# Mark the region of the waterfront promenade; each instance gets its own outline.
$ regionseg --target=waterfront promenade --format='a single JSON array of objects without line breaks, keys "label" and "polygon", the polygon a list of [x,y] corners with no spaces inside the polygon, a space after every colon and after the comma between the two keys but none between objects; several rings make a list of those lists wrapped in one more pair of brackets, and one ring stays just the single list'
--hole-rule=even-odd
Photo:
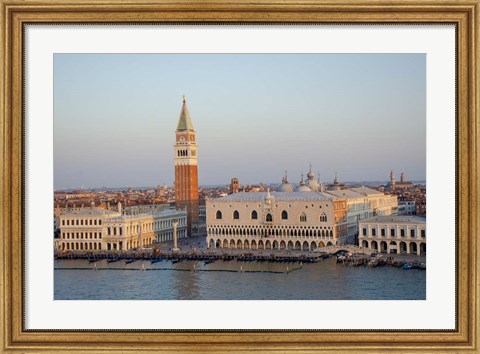
[{"label": "waterfront promenade", "polygon": [[[204,238],[192,238],[179,241],[177,251],[173,247],[173,242],[163,242],[141,250],[130,251],[100,252],[64,252],[56,254],[56,259],[87,260],[91,263],[102,261],[102,268],[109,268],[114,262],[123,261],[128,264],[137,260],[148,261],[153,263],[168,260],[173,263],[186,262],[203,262],[207,264],[219,261],[229,262],[280,263],[300,264],[307,263],[315,263],[339,254],[346,255],[336,260],[347,265],[394,266],[399,267],[407,263],[417,265],[423,264],[425,268],[426,257],[422,256],[403,254],[384,254],[372,256],[372,250],[352,245],[333,246],[321,248],[313,252],[297,250],[251,249],[243,249],[207,248]],[[290,271],[297,267],[289,267]],[[199,267],[192,267],[193,271]]]}]

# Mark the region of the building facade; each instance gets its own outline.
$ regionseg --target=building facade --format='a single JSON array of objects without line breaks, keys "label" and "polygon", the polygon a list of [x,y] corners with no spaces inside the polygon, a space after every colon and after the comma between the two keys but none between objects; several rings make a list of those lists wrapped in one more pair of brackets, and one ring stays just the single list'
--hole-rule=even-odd
[{"label": "building facade", "polygon": [[415,200],[411,200],[403,199],[405,200],[400,200],[398,203],[398,215],[415,215],[416,213],[416,204]]},{"label": "building facade", "polygon": [[426,219],[418,216],[407,216],[394,215],[390,216],[377,216],[363,220],[359,222],[359,228],[360,232],[359,241],[361,247],[369,248],[373,251],[385,253],[405,254],[426,255]]},{"label": "building facade", "polygon": [[398,207],[397,196],[385,194],[367,187],[363,187],[349,188],[345,187],[341,189],[333,188],[325,192],[338,198],[346,200],[347,209],[345,222],[347,230],[345,238],[338,243],[344,244],[356,244],[358,239],[359,233],[358,223],[362,220],[369,218],[376,215],[392,215],[397,213]]},{"label": "building facade", "polygon": [[176,142],[174,146],[174,155],[175,177],[174,185],[176,206],[180,209],[186,209],[188,214],[187,223],[187,232],[189,236],[193,236],[198,230],[199,210],[198,175],[198,163],[197,148],[195,133],[186,102],[185,95],[184,98],[175,134],[176,136]]},{"label": "building facade", "polygon": [[335,245],[346,230],[337,227],[338,220],[345,218],[346,208],[346,202],[323,193],[311,192],[271,192],[248,193],[244,192],[232,194],[222,198],[207,199],[206,204],[207,230],[207,244],[209,248],[262,249],[293,249],[305,251],[327,246]]},{"label": "building facade", "polygon": [[122,213],[121,208],[117,211],[89,207],[73,212],[67,212],[59,217],[60,231],[60,238],[55,241],[55,248],[59,251],[125,251],[145,248],[155,243],[173,240],[173,222],[178,221],[178,238],[187,238],[187,216],[186,211],[182,210],[167,209],[146,214],[126,215]]}]

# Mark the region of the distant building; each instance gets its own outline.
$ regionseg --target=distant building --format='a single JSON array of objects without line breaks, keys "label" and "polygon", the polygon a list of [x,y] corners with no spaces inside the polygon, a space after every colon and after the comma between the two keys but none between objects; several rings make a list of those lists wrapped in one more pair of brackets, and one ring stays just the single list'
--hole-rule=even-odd
[{"label": "distant building", "polygon": [[170,209],[141,214],[127,215],[123,214],[120,205],[117,211],[103,209],[92,207],[65,213],[59,216],[60,239],[55,241],[55,248],[60,251],[125,251],[147,247],[156,242],[169,241],[173,239],[173,221],[178,221],[178,237],[183,238],[187,236],[187,216],[186,211]]},{"label": "distant building", "polygon": [[382,192],[366,187],[355,187],[350,189],[358,193],[363,195],[369,202],[373,212],[373,216],[380,215],[393,215],[397,214],[398,208],[398,203],[397,196],[393,195],[385,194]]},{"label": "distant building", "polygon": [[337,173],[335,173],[335,177],[333,182],[334,183],[327,186],[327,190],[340,190],[348,187],[344,184],[340,183]]},{"label": "distant building", "polygon": [[238,193],[240,188],[238,178],[233,178],[231,179],[230,190],[230,194]]},{"label": "distant building", "polygon": [[393,169],[390,173],[390,182],[385,185],[385,190],[393,191],[401,189],[402,190],[407,190],[413,187],[413,183],[410,181],[406,181],[406,179],[404,174],[402,171],[400,181],[396,181],[394,172]]},{"label": "distant building", "polygon": [[378,216],[366,219],[359,222],[359,226],[360,234],[359,238],[360,246],[384,253],[426,255],[426,219],[418,216],[393,216]]},{"label": "distant building", "polygon": [[397,197],[392,195],[387,195],[381,192],[365,187],[350,188],[344,187],[345,188],[328,190],[324,193],[330,194],[340,199],[345,199],[347,206],[346,220],[345,221],[347,232],[344,243],[348,243],[352,244],[357,243],[358,237],[358,222],[376,215],[391,215],[396,214],[398,206],[397,201]]},{"label": "distant building", "polygon": [[415,215],[416,213],[416,204],[415,200],[400,200],[398,203],[398,215]]}]

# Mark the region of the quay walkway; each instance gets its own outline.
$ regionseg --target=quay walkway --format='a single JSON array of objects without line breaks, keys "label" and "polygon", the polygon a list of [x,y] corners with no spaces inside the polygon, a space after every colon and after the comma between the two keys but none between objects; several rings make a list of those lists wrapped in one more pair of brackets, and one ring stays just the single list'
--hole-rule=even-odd
[{"label": "quay walkway", "polygon": [[[358,266],[362,265],[371,267],[382,266],[409,267],[421,269],[425,268],[426,257],[402,254],[388,254],[372,255],[372,250],[352,245],[340,245],[321,248],[314,252],[295,250],[282,250],[262,249],[258,250],[242,249],[206,248],[204,240],[184,239],[179,242],[179,250],[173,250],[171,243],[154,244],[149,248],[127,251],[109,251],[93,252],[65,251],[55,253],[55,258],[61,260],[85,260],[92,264],[101,261],[106,265],[118,262],[127,265],[139,260],[149,262],[153,264],[168,260],[173,264],[184,262],[203,262],[203,266],[219,261],[226,262],[234,261],[235,264],[244,264],[252,262],[258,264],[285,264],[289,270],[298,269],[298,265],[318,262],[323,259],[337,257],[337,262],[345,265]],[[117,263],[114,268],[118,268]]]}]

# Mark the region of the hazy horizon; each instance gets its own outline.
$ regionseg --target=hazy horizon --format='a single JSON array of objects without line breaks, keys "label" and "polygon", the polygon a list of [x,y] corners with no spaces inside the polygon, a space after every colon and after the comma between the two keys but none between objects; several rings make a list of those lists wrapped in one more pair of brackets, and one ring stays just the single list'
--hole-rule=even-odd
[{"label": "hazy horizon", "polygon": [[173,153],[176,127],[184,93],[196,132],[198,148],[199,185],[227,185],[232,177],[238,177],[241,184],[280,183],[286,169],[291,183],[298,183],[302,173],[306,176],[311,162],[313,171],[324,183],[332,183],[336,172],[340,181],[387,181],[393,168],[398,181],[403,171],[407,180],[426,181],[426,56],[421,54],[54,54],[54,189],[97,188],[104,186],[140,186],[173,185],[174,172]]}]

